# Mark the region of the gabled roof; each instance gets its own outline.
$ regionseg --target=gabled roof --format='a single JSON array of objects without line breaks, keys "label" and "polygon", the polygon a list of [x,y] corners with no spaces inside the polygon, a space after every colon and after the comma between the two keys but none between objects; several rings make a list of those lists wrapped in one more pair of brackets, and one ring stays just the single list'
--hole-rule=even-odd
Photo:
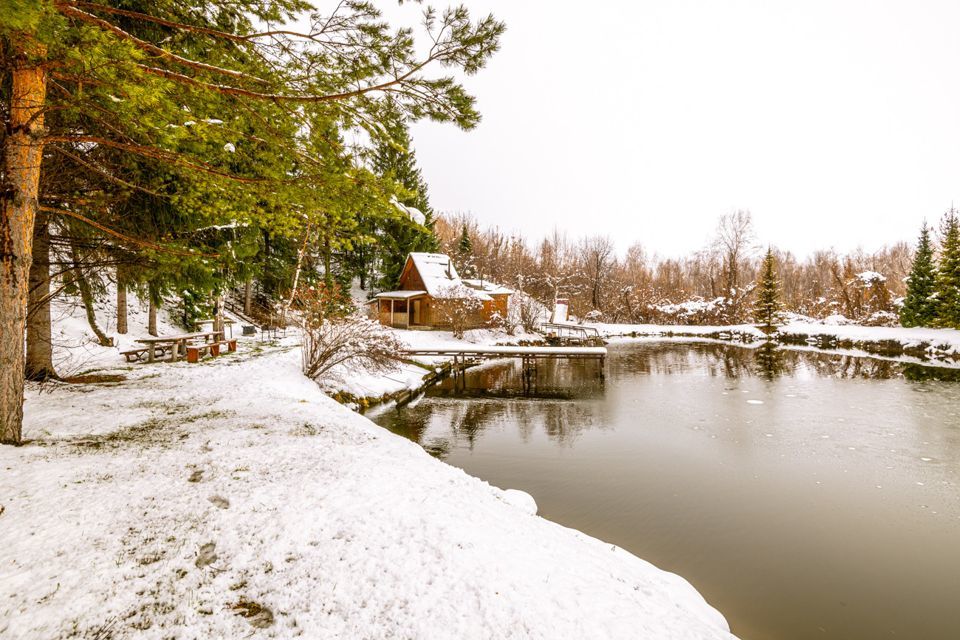
[{"label": "gabled roof", "polygon": [[463,297],[475,297],[485,301],[491,299],[487,294],[465,286],[459,276],[451,259],[446,254],[414,252],[409,254],[408,259],[413,262],[413,266],[419,274],[425,288],[431,296],[437,297],[455,290],[458,294],[462,288]]}]

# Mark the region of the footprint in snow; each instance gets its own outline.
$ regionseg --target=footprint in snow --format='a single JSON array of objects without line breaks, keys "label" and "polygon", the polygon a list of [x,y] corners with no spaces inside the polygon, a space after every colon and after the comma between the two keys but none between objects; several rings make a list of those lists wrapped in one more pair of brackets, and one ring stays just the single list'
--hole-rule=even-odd
[{"label": "footprint in snow", "polygon": [[203,470],[199,469],[195,469],[188,478],[188,482],[196,483],[201,481],[203,477]]},{"label": "footprint in snow", "polygon": [[210,502],[219,508],[224,509],[229,508],[230,504],[228,499],[218,495],[213,495],[208,498],[209,502]]},{"label": "footprint in snow", "polygon": [[232,607],[237,614],[245,618],[250,625],[256,628],[266,628],[272,625],[274,621],[274,615],[270,609],[252,601],[242,598],[239,602]]},{"label": "footprint in snow", "polygon": [[195,564],[198,568],[202,568],[216,562],[218,557],[215,551],[216,547],[216,543],[210,542],[201,546]]}]

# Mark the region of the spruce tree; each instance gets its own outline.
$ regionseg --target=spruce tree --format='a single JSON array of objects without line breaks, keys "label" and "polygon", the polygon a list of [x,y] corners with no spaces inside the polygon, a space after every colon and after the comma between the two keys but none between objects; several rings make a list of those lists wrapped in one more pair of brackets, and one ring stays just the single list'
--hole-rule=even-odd
[{"label": "spruce tree", "polygon": [[936,269],[928,225],[924,222],[920,234],[916,251],[911,270],[907,280],[907,294],[900,312],[901,323],[904,327],[929,326],[933,323],[936,317],[937,309],[936,299],[934,295],[936,290]]},{"label": "spruce tree", "polygon": [[[377,217],[365,216],[369,235],[376,238],[376,247],[358,245],[349,260],[352,270],[363,279],[373,260],[373,253],[379,256],[380,286],[384,288],[395,287],[406,261],[407,255],[412,252],[436,252],[439,248],[439,242],[435,234],[432,208],[429,203],[427,185],[418,166],[407,124],[393,101],[389,101],[382,131],[374,137],[371,158],[371,170],[378,176],[396,184],[396,202],[404,207],[390,215]],[[423,221],[416,220],[412,208],[423,214]]]},{"label": "spruce tree", "polygon": [[473,247],[468,228],[464,224],[462,231],[457,247],[457,252],[460,274],[462,276],[468,277],[473,277],[475,273],[473,262]]},{"label": "spruce tree", "polygon": [[766,330],[770,330],[777,324],[782,307],[780,300],[780,285],[776,270],[776,261],[772,249],[768,249],[761,266],[757,290],[757,300],[753,310],[754,319],[756,323]]},{"label": "spruce tree", "polygon": [[944,217],[941,227],[941,248],[936,278],[936,316],[935,325],[943,327],[960,328],[960,222],[955,209],[951,208]]}]

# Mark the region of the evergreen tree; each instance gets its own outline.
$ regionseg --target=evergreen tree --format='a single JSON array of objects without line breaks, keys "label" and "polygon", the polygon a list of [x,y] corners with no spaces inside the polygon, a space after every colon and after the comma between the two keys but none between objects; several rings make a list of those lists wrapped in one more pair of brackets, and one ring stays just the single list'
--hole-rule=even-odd
[{"label": "evergreen tree", "polygon": [[960,328],[960,223],[955,209],[951,208],[944,217],[941,226],[941,248],[936,278],[936,324],[941,327]]},{"label": "evergreen tree", "polygon": [[929,326],[933,323],[936,317],[937,309],[935,294],[936,288],[936,269],[934,261],[933,249],[929,238],[929,228],[924,221],[920,234],[917,247],[910,274],[907,281],[907,294],[900,312],[901,323],[904,327]]},{"label": "evergreen tree", "polygon": [[470,278],[474,277],[475,271],[473,263],[473,247],[468,228],[465,224],[462,231],[457,247],[458,263],[459,272],[461,276]]},{"label": "evergreen tree", "polygon": [[352,268],[364,280],[375,254],[379,254],[380,287],[392,288],[396,285],[409,252],[436,252],[440,244],[435,234],[433,213],[429,203],[427,186],[419,169],[406,122],[390,100],[389,115],[385,119],[383,130],[375,137],[371,158],[371,169],[377,176],[395,183],[397,211],[390,215],[366,220],[376,243],[375,248],[359,245],[351,257]]},{"label": "evergreen tree", "polygon": [[[422,56],[411,30],[393,30],[371,2],[344,2],[322,16],[301,0],[130,1],[121,3],[0,2],[0,229],[10,231],[0,254],[0,432],[0,443],[20,443],[25,362],[24,338],[35,220],[39,211],[76,220],[115,242],[186,258],[207,275],[227,273],[222,264],[203,263],[204,250],[195,246],[190,232],[224,223],[221,206],[246,215],[228,218],[226,224],[254,224],[279,235],[302,237],[327,214],[349,221],[342,211],[306,211],[318,194],[329,203],[343,184],[328,185],[330,155],[313,146],[324,130],[318,122],[340,130],[363,126],[374,132],[390,95],[406,118],[453,122],[468,130],[480,120],[472,98],[452,76],[430,74],[436,68],[456,68],[469,75],[479,71],[497,48],[504,26],[491,16],[473,22],[465,8],[426,12],[423,35],[434,46]],[[119,230],[140,221],[120,219],[116,204],[121,190],[157,193],[170,199],[177,224],[162,226],[172,232],[151,241]],[[76,191],[44,188],[45,159],[55,155],[72,160],[111,188]],[[258,34],[259,25],[295,22],[300,18],[310,21],[305,35],[288,29]],[[135,161],[153,164],[147,173],[130,168]],[[234,255],[227,246],[212,260]],[[351,245],[350,237],[336,237],[338,244]],[[354,173],[337,182],[360,180]],[[176,188],[183,179],[189,184],[184,192]],[[153,177],[149,185],[139,184],[146,175]]]},{"label": "evergreen tree", "polygon": [[776,261],[772,249],[768,249],[761,266],[760,275],[757,290],[757,299],[753,312],[755,323],[766,329],[772,329],[778,322],[782,306],[780,300],[780,285],[776,270]]}]

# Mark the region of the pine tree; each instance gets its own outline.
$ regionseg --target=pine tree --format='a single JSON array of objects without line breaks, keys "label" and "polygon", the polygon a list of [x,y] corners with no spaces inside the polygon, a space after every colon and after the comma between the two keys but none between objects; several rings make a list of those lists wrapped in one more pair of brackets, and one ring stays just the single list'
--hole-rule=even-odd
[{"label": "pine tree", "polygon": [[[473,22],[465,8],[430,14],[423,36],[434,44],[428,55],[418,56],[418,40],[407,30],[393,30],[371,2],[340,3],[329,16],[309,15],[315,29],[336,23],[336,37],[322,39],[285,30],[257,34],[258,26],[306,19],[311,4],[296,0],[210,0],[203,2],[181,2],[81,3],[65,2],[1,2],[0,13],[0,230],[8,231],[0,257],[0,431],[0,444],[21,442],[27,306],[35,220],[39,211],[87,224],[111,240],[157,251],[182,253],[195,264],[203,256],[190,239],[192,232],[220,223],[221,202],[247,213],[245,219],[283,235],[302,235],[303,213],[320,192],[328,202],[339,202],[337,189],[359,177],[351,173],[330,187],[330,154],[312,148],[308,138],[322,134],[316,124],[326,119],[334,129],[362,125],[373,131],[387,96],[393,96],[405,117],[455,123],[470,129],[480,120],[473,99],[453,77],[432,75],[431,69],[452,67],[473,75],[497,49],[504,25],[491,16]],[[136,160],[156,164],[151,174],[191,173],[189,194],[174,193],[183,233],[156,241],[123,233],[118,227],[139,222],[117,217],[116,196],[120,188],[143,192],[142,175],[128,166]],[[55,157],[80,165],[112,186],[106,198],[99,189],[47,190],[46,158]],[[240,121],[221,126],[228,114],[245,114]],[[275,52],[293,52],[282,60],[278,65]],[[204,275],[225,271],[217,264]],[[345,223],[336,230],[354,233]]]},{"label": "pine tree", "polygon": [[901,323],[904,327],[929,326],[934,322],[937,312],[936,299],[934,295],[936,290],[936,269],[928,225],[924,222],[921,230],[915,255],[910,274],[907,280],[907,294],[900,312]]},{"label": "pine tree", "polygon": [[[380,287],[393,288],[397,282],[410,252],[436,252],[439,248],[439,242],[435,234],[433,212],[429,202],[427,185],[418,166],[407,125],[392,101],[388,101],[388,114],[383,121],[383,129],[373,140],[374,145],[371,156],[371,170],[382,179],[393,181],[397,187],[396,202],[404,207],[390,216],[370,217],[365,221],[371,229],[370,235],[377,238],[375,247],[358,246],[350,258],[353,271],[364,277],[375,251],[379,255]],[[414,219],[416,211],[423,215],[423,222]]]},{"label": "pine tree", "polygon": [[951,208],[944,217],[941,226],[941,248],[936,278],[936,316],[935,325],[943,327],[960,328],[960,221],[957,216],[957,211]]},{"label": "pine tree", "polygon": [[473,247],[468,228],[465,224],[464,226],[457,246],[458,266],[461,276],[468,277],[473,277],[475,273],[473,262]]},{"label": "pine tree", "polygon": [[753,312],[755,322],[766,330],[770,330],[777,324],[782,307],[780,300],[780,285],[776,270],[776,260],[772,249],[768,249],[761,266],[761,271],[757,289],[757,299]]}]

